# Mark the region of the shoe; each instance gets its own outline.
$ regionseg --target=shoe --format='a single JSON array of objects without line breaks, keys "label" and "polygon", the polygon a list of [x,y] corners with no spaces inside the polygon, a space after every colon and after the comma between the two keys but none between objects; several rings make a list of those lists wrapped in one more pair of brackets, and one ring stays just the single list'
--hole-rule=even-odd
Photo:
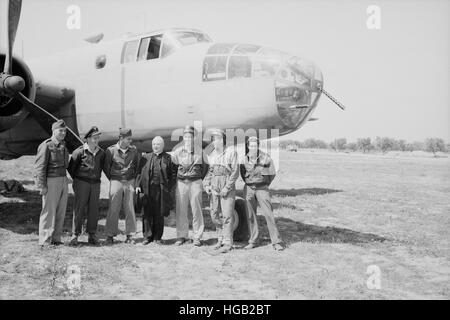
[{"label": "shoe", "polygon": [[154,243],[158,245],[162,245],[163,244],[162,240],[155,240]]},{"label": "shoe", "polygon": [[39,247],[42,249],[51,247],[51,244],[48,242],[46,242],[42,244],[39,244]]},{"label": "shoe", "polygon": [[215,250],[217,250],[221,248],[222,246],[222,241],[218,241],[216,245],[214,247]]},{"label": "shoe", "polygon": [[255,248],[256,246],[257,245],[253,243],[249,243],[248,245],[244,247],[245,250],[249,250]]},{"label": "shoe", "polygon": [[64,244],[60,241],[51,241],[51,245],[56,246],[57,246]]},{"label": "shoe", "polygon": [[88,242],[89,244],[94,245],[99,245],[99,241],[97,237],[95,236],[97,235],[89,235]]},{"label": "shoe", "polygon": [[150,244],[153,240],[149,238],[145,238],[142,244],[145,245],[146,245]]},{"label": "shoe", "polygon": [[279,243],[273,245],[274,250],[279,251],[283,251],[285,248],[285,246]]},{"label": "shoe", "polygon": [[114,238],[110,236],[108,236],[105,242],[106,245],[112,245],[114,242]]},{"label": "shoe", "polygon": [[227,253],[231,251],[232,250],[232,246],[228,245],[224,245],[224,247],[223,245],[219,252],[222,253]]},{"label": "shoe", "polygon": [[125,242],[125,243],[130,244],[135,244],[135,240],[133,239],[131,235],[127,235]]},{"label": "shoe", "polygon": [[78,236],[72,236],[72,237],[69,244],[71,246],[77,246],[78,244]]},{"label": "shoe", "polygon": [[202,244],[200,240],[201,239],[194,239],[193,241],[193,245],[198,247],[202,246]]},{"label": "shoe", "polygon": [[186,242],[186,239],[184,238],[180,238],[174,243],[176,246],[180,246]]}]

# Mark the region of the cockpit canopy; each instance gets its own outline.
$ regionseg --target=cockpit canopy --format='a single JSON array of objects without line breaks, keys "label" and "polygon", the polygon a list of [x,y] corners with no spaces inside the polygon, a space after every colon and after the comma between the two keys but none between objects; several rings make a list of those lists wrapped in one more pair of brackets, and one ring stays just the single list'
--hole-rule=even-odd
[{"label": "cockpit canopy", "polygon": [[206,33],[193,29],[169,29],[154,32],[150,35],[137,36],[125,42],[122,52],[121,62],[125,63],[162,58],[167,56],[174,52],[179,48],[207,42],[212,42],[211,38]]},{"label": "cockpit canopy", "polygon": [[253,77],[257,78],[266,77],[276,78],[302,85],[310,86],[311,79],[315,79],[321,81],[321,74],[318,74],[313,64],[305,60],[277,50],[250,44],[228,43],[216,43],[210,47],[204,59],[202,81],[213,81],[237,78],[248,78]]}]

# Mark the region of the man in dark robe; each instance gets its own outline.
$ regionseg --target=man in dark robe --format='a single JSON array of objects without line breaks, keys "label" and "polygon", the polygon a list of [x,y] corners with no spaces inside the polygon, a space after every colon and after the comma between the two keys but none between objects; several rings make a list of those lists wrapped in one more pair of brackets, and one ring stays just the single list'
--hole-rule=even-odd
[{"label": "man in dark robe", "polygon": [[142,156],[139,168],[140,168],[136,183],[136,192],[143,192],[144,196],[143,207],[144,207],[143,224],[144,245],[154,242],[160,245],[164,227],[164,217],[169,216],[170,210],[174,208],[174,198],[172,194],[176,183],[177,171],[177,166],[172,163],[171,156],[167,153],[163,151],[164,147],[164,142],[162,138],[158,136],[153,139],[152,144],[153,152]]}]

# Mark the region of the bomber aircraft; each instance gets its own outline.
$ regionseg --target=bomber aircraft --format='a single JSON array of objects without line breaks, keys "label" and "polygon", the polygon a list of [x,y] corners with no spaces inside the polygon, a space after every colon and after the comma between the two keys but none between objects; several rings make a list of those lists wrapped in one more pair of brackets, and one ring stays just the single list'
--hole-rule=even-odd
[{"label": "bomber aircraft", "polygon": [[[205,128],[273,129],[277,129],[280,135],[288,134],[300,128],[309,120],[323,93],[344,110],[342,105],[323,89],[322,71],[310,61],[278,50],[253,44],[228,42],[214,42],[205,32],[190,28],[171,28],[134,35],[129,34],[109,41],[102,41],[102,35],[88,39],[91,44],[34,60],[24,61],[13,53],[13,46],[20,18],[21,0],[8,0],[2,21],[6,21],[6,51],[0,54],[0,97],[0,159],[14,159],[24,155],[34,155],[39,144],[51,135],[51,124],[57,119],[64,119],[69,129],[67,144],[70,152],[82,143],[80,137],[94,124],[102,130],[101,146],[105,147],[116,142],[118,127],[130,127],[133,131],[133,141],[142,152],[151,151],[151,139],[157,135],[164,137],[167,148],[175,143],[170,139],[173,131],[200,120]],[[244,204],[236,200],[237,215],[243,217]],[[245,230],[237,218],[236,228]]]}]

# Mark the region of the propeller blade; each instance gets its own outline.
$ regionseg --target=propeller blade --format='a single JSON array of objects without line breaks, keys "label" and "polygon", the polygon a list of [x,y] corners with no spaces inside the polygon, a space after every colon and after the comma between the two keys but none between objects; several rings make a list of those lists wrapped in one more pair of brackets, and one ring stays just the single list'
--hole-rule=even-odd
[{"label": "propeller blade", "polygon": [[7,0],[7,8],[6,12],[7,16],[7,44],[6,57],[3,70],[4,73],[11,74],[12,64],[12,56],[14,43],[20,18],[20,14],[21,10],[22,0]]},{"label": "propeller blade", "polygon": [[[35,103],[19,92],[14,96],[22,102],[24,106],[29,112],[36,120],[46,132],[51,133],[51,126],[55,121],[60,120],[59,119]],[[67,126],[67,131],[71,134],[72,138],[70,142],[76,145],[79,145],[79,143],[84,144],[84,142],[71,128]]]}]

